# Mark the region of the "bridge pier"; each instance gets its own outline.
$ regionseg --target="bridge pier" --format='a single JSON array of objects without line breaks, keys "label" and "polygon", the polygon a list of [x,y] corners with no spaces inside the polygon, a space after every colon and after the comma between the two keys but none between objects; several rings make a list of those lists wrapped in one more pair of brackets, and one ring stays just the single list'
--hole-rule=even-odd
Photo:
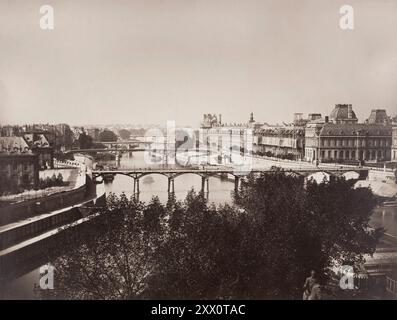
[{"label": "bridge pier", "polygon": [[240,178],[237,176],[235,176],[234,186],[234,190],[236,194],[238,193],[240,185]]},{"label": "bridge pier", "polygon": [[174,178],[170,177],[168,179],[168,193],[171,194],[175,192],[174,189]]},{"label": "bridge pier", "polygon": [[133,196],[135,198],[138,200],[139,200],[139,195],[140,191],[139,186],[139,178],[134,178]]},{"label": "bridge pier", "polygon": [[201,191],[204,197],[208,199],[209,191],[209,177],[205,176],[202,176],[202,182]]}]

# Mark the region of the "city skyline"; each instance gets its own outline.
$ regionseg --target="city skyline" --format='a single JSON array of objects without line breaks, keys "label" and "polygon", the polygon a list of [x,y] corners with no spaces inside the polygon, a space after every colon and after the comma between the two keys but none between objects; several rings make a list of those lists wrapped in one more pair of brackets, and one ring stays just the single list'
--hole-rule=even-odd
[{"label": "city skyline", "polygon": [[175,120],[178,125],[198,126],[203,113],[222,114],[225,122],[242,122],[252,111],[257,120],[273,124],[292,121],[294,112],[327,114],[336,103],[352,103],[361,123],[369,116],[371,109],[385,109],[393,117],[397,98],[396,88],[397,42],[393,33],[397,26],[397,4],[390,1],[349,1],[354,10],[355,30],[341,30],[339,25],[341,1],[322,3],[313,0],[297,1],[279,1],[218,2],[192,1],[145,2],[141,1],[83,1],[49,1],[55,12],[55,30],[43,31],[39,27],[41,1],[0,2],[0,50],[3,58],[0,63],[0,124],[44,123],[97,124],[165,124],[167,120]]}]

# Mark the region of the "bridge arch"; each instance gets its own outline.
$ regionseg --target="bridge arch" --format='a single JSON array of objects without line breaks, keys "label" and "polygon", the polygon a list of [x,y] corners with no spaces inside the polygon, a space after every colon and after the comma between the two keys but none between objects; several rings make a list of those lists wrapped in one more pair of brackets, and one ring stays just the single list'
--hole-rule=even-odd
[{"label": "bridge arch", "polygon": [[333,175],[331,173],[324,171],[316,171],[318,172],[310,173],[310,174],[306,176],[306,180],[315,182],[319,184],[325,182],[330,182],[330,179],[331,181]]},{"label": "bridge arch", "polygon": [[136,177],[130,175],[131,177],[140,179],[140,178],[151,175],[160,175],[165,177],[168,178],[172,177],[172,174],[168,173],[160,172],[142,172],[144,173],[140,173],[135,176]]},{"label": "bridge arch", "polygon": [[353,171],[348,171],[343,173],[342,176],[343,177],[347,180],[358,180],[360,177],[360,173],[356,172],[358,171],[351,170]]}]

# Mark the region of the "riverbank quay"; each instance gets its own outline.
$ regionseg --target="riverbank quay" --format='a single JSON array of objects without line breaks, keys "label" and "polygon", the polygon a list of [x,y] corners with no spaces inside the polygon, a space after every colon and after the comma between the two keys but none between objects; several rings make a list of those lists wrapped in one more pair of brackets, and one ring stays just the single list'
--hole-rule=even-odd
[{"label": "riverbank quay", "polygon": [[[56,240],[66,225],[70,227],[75,223],[85,223],[85,218],[98,211],[99,208],[105,205],[106,199],[105,191],[103,187],[97,188],[89,176],[84,176],[86,183],[76,189],[59,194],[50,199],[50,210],[44,210],[37,213],[30,211],[28,216],[7,214],[7,223],[3,222],[0,226],[0,280],[5,281],[24,273],[27,269],[31,269],[33,265],[40,265],[41,262],[46,263],[48,256],[49,250],[53,250],[59,244]],[[52,203],[57,204],[54,211]],[[48,199],[40,199],[44,202]],[[28,207],[32,204],[24,204]]]},{"label": "riverbank quay", "polygon": [[76,181],[73,186],[66,188],[60,188],[42,193],[40,192],[30,196],[24,197],[19,197],[12,201],[0,202],[0,226],[16,222],[22,220],[30,218],[37,215],[67,207],[79,202],[83,201],[92,188],[87,183],[88,179],[85,174],[81,174],[76,179]]}]

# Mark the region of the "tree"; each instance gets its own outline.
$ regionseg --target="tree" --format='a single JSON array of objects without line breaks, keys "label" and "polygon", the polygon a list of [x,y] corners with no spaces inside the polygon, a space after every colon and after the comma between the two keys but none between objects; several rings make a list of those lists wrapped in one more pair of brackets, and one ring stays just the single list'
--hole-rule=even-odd
[{"label": "tree", "polygon": [[153,266],[153,247],[147,238],[142,237],[141,227],[142,221],[142,212],[140,204],[132,200],[128,200],[124,194],[119,197],[112,195],[108,199],[106,209],[101,212],[99,217],[91,220],[89,224],[85,224],[80,230],[65,230],[66,234],[65,238],[59,239],[60,245],[64,246],[63,252],[54,262],[57,272],[57,289],[52,292],[39,292],[44,298],[53,297],[67,299],[137,299],[146,287],[146,279]]},{"label": "tree", "polygon": [[340,179],[320,184],[309,182],[280,170],[274,172],[248,176],[243,182],[233,204],[218,206],[208,204],[201,193],[190,192],[182,203],[171,197],[165,206],[155,197],[148,205],[125,197],[108,196],[107,204],[98,217],[88,224],[85,231],[72,236],[61,241],[70,245],[68,251],[52,261],[57,270],[58,287],[64,290],[68,298],[119,299],[153,298],[180,299],[256,298],[301,298],[302,285],[310,270],[315,269],[327,279],[332,265],[348,263],[357,268],[363,261],[363,255],[373,253],[382,231],[369,229],[369,218],[375,203],[374,197],[369,189],[354,189],[350,182]]},{"label": "tree", "polygon": [[68,147],[68,148],[72,146],[74,141],[74,136],[73,132],[70,128],[70,126],[66,124],[61,124],[63,125],[59,125],[55,126],[55,141],[56,147],[60,148],[61,146]]},{"label": "tree", "polygon": [[120,138],[121,136],[121,139],[125,140],[129,140],[131,135],[131,132],[129,130],[125,129],[121,129],[120,131],[119,129],[119,133],[118,131]]},{"label": "tree", "polygon": [[58,173],[56,180],[57,180],[56,184],[59,186],[62,186],[64,184],[63,179],[63,177],[61,173]]},{"label": "tree", "polygon": [[99,133],[99,140],[102,142],[114,142],[118,140],[117,136],[113,131],[107,130],[105,130]]},{"label": "tree", "polygon": [[88,149],[92,148],[93,142],[93,141],[92,137],[88,135],[84,132],[83,132],[79,135],[78,142],[79,149]]},{"label": "tree", "polygon": [[369,229],[369,219],[376,202],[372,192],[368,189],[354,189],[351,183],[342,179],[336,179],[328,183],[317,184],[313,182],[308,182],[305,187],[301,180],[280,170],[270,174],[262,174],[259,178],[250,177],[242,186],[237,202],[252,218],[255,223],[254,233],[263,234],[266,257],[265,261],[268,266],[267,274],[267,286],[270,292],[277,295],[299,297],[300,293],[300,285],[311,269],[315,269],[326,278],[329,274],[330,267],[335,263],[343,264],[347,262],[357,268],[363,261],[363,254],[372,254],[381,235],[382,229],[373,230]]}]

